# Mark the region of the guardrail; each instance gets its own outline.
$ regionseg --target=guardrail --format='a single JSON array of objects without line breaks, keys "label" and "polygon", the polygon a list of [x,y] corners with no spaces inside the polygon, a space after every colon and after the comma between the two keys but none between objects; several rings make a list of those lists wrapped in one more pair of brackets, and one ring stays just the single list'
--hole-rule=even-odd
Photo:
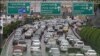
[{"label": "guardrail", "polygon": [[72,27],[71,29],[76,37],[81,40],[81,37],[76,33],[76,29],[75,28],[73,29]]},{"label": "guardrail", "polygon": [[5,53],[7,50],[8,44],[11,39],[12,39],[12,35],[15,33],[15,29],[8,37],[7,40],[6,40],[1,52],[1,55],[0,56],[6,56],[6,53]]}]

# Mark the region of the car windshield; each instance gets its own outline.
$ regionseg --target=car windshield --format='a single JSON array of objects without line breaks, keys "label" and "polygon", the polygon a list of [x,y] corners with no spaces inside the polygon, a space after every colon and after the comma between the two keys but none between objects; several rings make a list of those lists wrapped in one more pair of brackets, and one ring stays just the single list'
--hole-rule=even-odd
[{"label": "car windshield", "polygon": [[83,44],[83,42],[78,42],[78,44]]},{"label": "car windshield", "polygon": [[25,44],[27,43],[22,41],[20,42],[18,43],[20,44]]},{"label": "car windshield", "polygon": [[89,53],[95,53],[95,51],[89,51]]},{"label": "car windshield", "polygon": [[39,45],[32,45],[32,47],[39,47]]},{"label": "car windshield", "polygon": [[14,51],[14,53],[21,53],[21,51]]}]

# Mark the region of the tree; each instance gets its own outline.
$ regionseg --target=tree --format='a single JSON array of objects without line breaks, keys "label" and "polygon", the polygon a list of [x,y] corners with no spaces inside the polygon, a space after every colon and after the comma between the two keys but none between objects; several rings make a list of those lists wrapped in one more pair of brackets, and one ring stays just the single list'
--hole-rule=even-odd
[{"label": "tree", "polygon": [[3,9],[4,11],[4,3],[3,5],[0,1],[0,13]]}]

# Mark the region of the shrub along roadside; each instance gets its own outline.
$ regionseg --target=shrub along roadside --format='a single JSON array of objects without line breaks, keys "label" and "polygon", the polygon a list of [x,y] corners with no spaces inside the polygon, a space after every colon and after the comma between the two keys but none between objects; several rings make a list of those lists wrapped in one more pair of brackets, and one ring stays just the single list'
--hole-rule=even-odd
[{"label": "shrub along roadside", "polygon": [[2,47],[1,49],[0,47],[0,55],[1,53]]},{"label": "shrub along roadside", "polygon": [[20,26],[21,21],[15,21],[17,22],[12,22],[12,23],[3,27],[3,39],[7,39],[5,38],[9,37],[7,36],[11,34],[13,30],[17,28],[19,26]]},{"label": "shrub along roadside", "polygon": [[[3,39],[2,43],[6,41],[4,40],[7,39],[9,35],[13,32],[13,30],[20,26],[21,22],[22,21],[17,21],[15,22],[10,23],[12,24],[6,25],[3,27],[3,38],[1,39]],[[1,55],[2,48],[0,48],[0,53]]]},{"label": "shrub along roadside", "polygon": [[90,44],[99,54],[100,52],[100,29],[90,27],[86,26],[88,27],[83,27],[81,31],[80,30],[80,35],[85,42],[86,40],[86,43]]}]

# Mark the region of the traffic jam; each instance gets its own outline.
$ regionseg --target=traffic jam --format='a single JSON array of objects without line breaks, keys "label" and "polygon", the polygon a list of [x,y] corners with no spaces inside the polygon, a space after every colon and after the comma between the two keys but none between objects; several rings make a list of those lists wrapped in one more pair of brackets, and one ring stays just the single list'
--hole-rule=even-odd
[{"label": "traffic jam", "polygon": [[[84,44],[84,42],[76,37],[71,29],[72,27],[68,24],[68,20],[66,19],[62,19],[56,18],[58,19],[54,19],[46,20],[36,21],[31,24],[27,24],[20,27],[16,29],[13,40],[12,41],[12,45],[11,43],[12,47],[11,46],[12,53],[11,51],[12,55],[13,56],[97,56],[97,52],[96,54],[95,50],[92,49],[91,46],[87,45]],[[28,53],[30,54],[26,55],[28,51]],[[76,52],[73,52],[74,51]]]}]

